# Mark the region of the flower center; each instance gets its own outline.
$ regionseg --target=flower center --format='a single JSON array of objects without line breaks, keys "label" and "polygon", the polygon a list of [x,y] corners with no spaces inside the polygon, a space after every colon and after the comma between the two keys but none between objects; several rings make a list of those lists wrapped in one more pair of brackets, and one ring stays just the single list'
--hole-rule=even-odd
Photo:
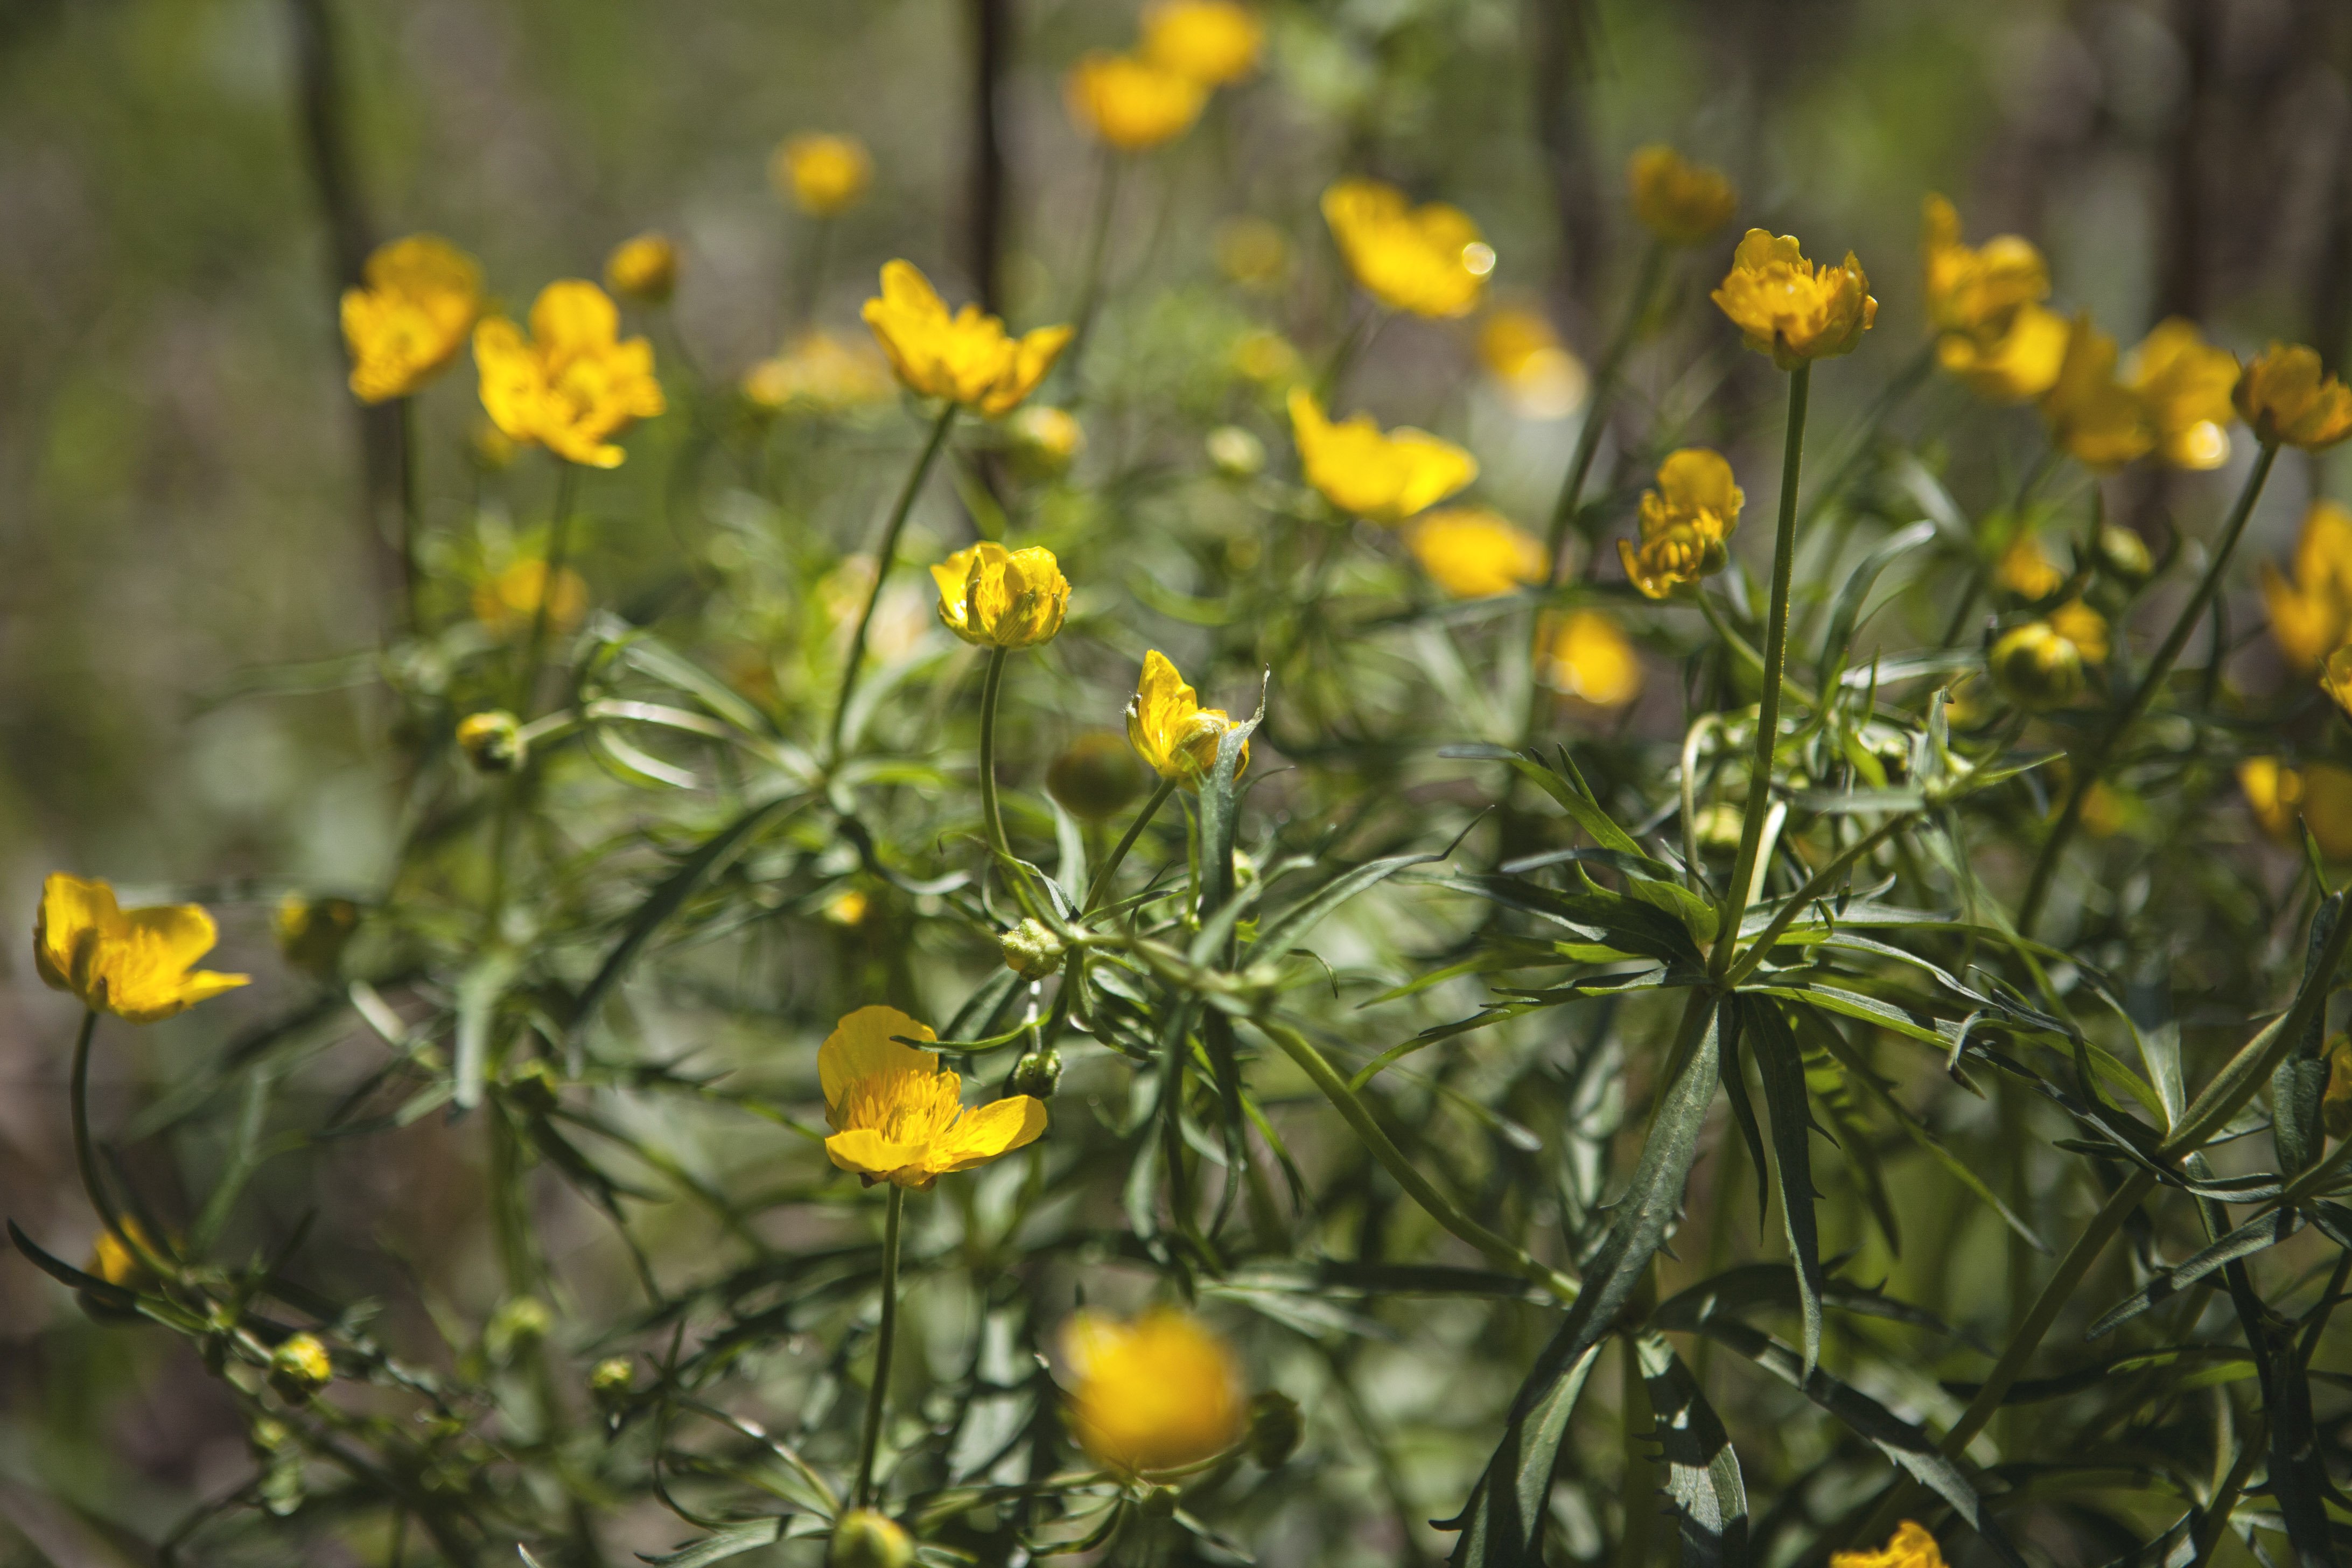
[{"label": "flower center", "polygon": [[871,1130],[896,1145],[923,1145],[938,1141],[961,1115],[960,1076],[951,1071],[906,1068],[857,1078],[846,1085],[834,1116],[839,1131]]}]

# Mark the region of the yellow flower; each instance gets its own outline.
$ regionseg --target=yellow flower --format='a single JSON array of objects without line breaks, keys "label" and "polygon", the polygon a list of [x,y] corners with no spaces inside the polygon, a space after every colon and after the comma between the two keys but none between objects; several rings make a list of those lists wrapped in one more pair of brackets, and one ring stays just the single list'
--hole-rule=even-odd
[{"label": "yellow flower", "polygon": [[1831,1568],[1947,1568],[1934,1537],[1916,1522],[1905,1521],[1883,1550],[1834,1552],[1831,1559]]},{"label": "yellow flower", "polygon": [[2072,322],[2059,376],[2041,403],[2054,442],[2085,466],[2096,471],[2109,471],[2147,455],[2156,446],[2158,431],[2145,402],[2116,378],[2117,352],[2116,341],[2093,328],[2087,314],[2078,314]]},{"label": "yellow flower", "polygon": [[519,560],[474,586],[470,605],[477,620],[494,636],[506,637],[529,630],[538,617],[541,600],[546,599],[549,631],[561,635],[577,626],[584,615],[589,595],[583,579],[568,568],[559,570],[550,588],[546,562],[534,557]]},{"label": "yellow flower", "polygon": [[1962,244],[1959,216],[1950,202],[1939,195],[1929,195],[1923,203],[1923,244],[1926,302],[1931,324],[1938,334],[1958,334],[1982,346],[2007,334],[2019,314],[2049,296],[2050,283],[2044,257],[2031,242],[2013,235],[1998,236],[1979,248]]},{"label": "yellow flower", "polygon": [[898,1043],[898,1037],[933,1041],[934,1031],[892,1007],[868,1005],[845,1016],[820,1047],[817,1064],[832,1135],[824,1144],[834,1164],[873,1182],[886,1180],[914,1190],[929,1189],[940,1174],[971,1168],[1034,1141],[1046,1129],[1046,1107],[1029,1096],[1011,1096],[967,1111],[961,1105],[960,1075],[941,1068],[936,1055]]},{"label": "yellow flower", "polygon": [[364,403],[373,404],[412,395],[455,356],[482,308],[480,268],[472,258],[436,235],[415,235],[383,245],[365,263],[362,286],[345,290],[341,302],[341,325],[352,363],[348,381],[352,393]]},{"label": "yellow flower", "polygon": [[110,883],[53,872],[45,882],[35,933],[35,966],[47,986],[74,994],[89,1009],[108,1012],[132,1023],[149,1023],[171,1016],[198,1002],[248,983],[248,977],[191,968],[217,942],[216,925],[207,911],[194,903],[121,910]]},{"label": "yellow flower", "polygon": [[855,205],[869,187],[874,167],[865,145],[854,136],[809,132],[793,135],[780,144],[770,160],[770,182],[776,191],[811,216],[824,218],[835,216]]},{"label": "yellow flower", "polygon": [[1408,548],[1432,579],[1454,598],[1475,599],[1507,594],[1520,586],[1538,583],[1546,576],[1544,552],[1540,542],[1487,508],[1463,507],[1429,512],[1414,524],[1407,538]]},{"label": "yellow flower", "polygon": [[2275,342],[2246,366],[2234,389],[2233,405],[2262,443],[2315,450],[2336,444],[2352,435],[2352,392],[2338,378],[2324,374],[2318,353],[2307,346],[2288,346]]},{"label": "yellow flower", "polygon": [[625,454],[610,441],[637,420],[662,415],[667,405],[654,372],[652,345],[643,337],[620,341],[618,310],[604,290],[583,279],[552,282],[541,291],[530,310],[530,338],[506,318],[485,319],[475,330],[474,345],[483,406],[502,431],[517,442],[540,444],[564,460],[604,469],[620,466]]},{"label": "yellow flower", "polygon": [[608,258],[605,269],[605,283],[613,292],[649,303],[667,302],[675,289],[679,268],[678,253],[672,240],[656,231],[637,235],[616,247]]},{"label": "yellow flower", "polygon": [[1731,269],[1710,297],[1744,335],[1750,348],[1771,355],[1779,367],[1789,371],[1810,360],[1850,353],[1874,323],[1878,303],[1868,292],[1868,280],[1851,250],[1839,265],[1808,263],[1795,237],[1774,237],[1762,228],[1750,228],[1738,245]]},{"label": "yellow flower", "polygon": [[2294,558],[2292,582],[2268,562],[2263,562],[2261,585],[2273,638],[2290,665],[2300,672],[2315,671],[2327,656],[2352,637],[2352,512],[2330,500],[2315,500],[2305,514]]},{"label": "yellow flower", "polygon": [[1177,1469],[1213,1458],[1240,1441],[1247,1418],[1238,1367],[1228,1348],[1195,1317],[1162,1307],[1124,1322],[1097,1312],[1079,1312],[1066,1328],[1062,1347],[1076,1380],[1070,1408],[1073,1428],[1086,1453],[1106,1468],[1130,1474]]},{"label": "yellow flower", "polygon": [[1095,50],[1082,57],[1065,78],[1065,100],[1071,119],[1083,130],[1118,152],[1136,153],[1154,148],[1183,133],[1195,122],[1206,101],[1208,85],[1156,60]]},{"label": "yellow flower", "polygon": [[939,619],[960,638],[978,646],[1013,649],[1034,647],[1052,639],[1063,626],[1070,588],[1052,552],[1040,546],[1010,552],[992,541],[982,541],[929,568],[940,593]]},{"label": "yellow flower", "polygon": [[1635,216],[1659,239],[1672,245],[1687,247],[1700,244],[1728,222],[1737,207],[1737,191],[1719,169],[1689,162],[1670,146],[1652,145],[1636,150],[1628,163],[1627,176]]},{"label": "yellow flower", "polygon": [[1035,329],[1016,339],[1008,334],[1001,320],[969,304],[952,317],[923,273],[908,261],[893,260],[881,268],[881,294],[865,303],[862,314],[903,385],[919,395],[943,398],[992,417],[1012,411],[1042,382],[1074,331],[1066,325]]},{"label": "yellow flower", "polygon": [[2046,620],[2052,630],[2074,646],[2083,663],[2087,666],[2105,663],[2109,651],[2109,627],[2104,616],[2079,599],[2072,600],[2050,612]]},{"label": "yellow flower", "polygon": [[[1147,651],[1136,693],[1126,709],[1127,731],[1132,747],[1159,775],[1194,790],[1213,767],[1222,736],[1234,724],[1229,714],[1222,709],[1203,709],[1171,661],[1156,650]],[[1244,741],[1235,763],[1236,777],[1248,766],[1248,745]]]},{"label": "yellow flower", "polygon": [[2033,712],[2065,707],[2080,696],[2084,686],[2083,653],[2079,645],[2045,620],[2036,620],[2012,627],[1995,641],[1988,656],[1988,670],[1999,690],[2016,705]]},{"label": "yellow flower", "polygon": [[1337,510],[1380,524],[1397,525],[1467,486],[1478,475],[1478,462],[1470,453],[1430,434],[1403,426],[1383,434],[1370,415],[1359,414],[1334,425],[1312,394],[1304,388],[1293,388],[1286,403],[1305,477]]},{"label": "yellow flower", "polygon": [[1281,283],[1289,267],[1289,243],[1282,229],[1262,218],[1244,215],[1219,224],[1213,239],[1213,257],[1220,272],[1234,282],[1252,289],[1269,289]]},{"label": "yellow flower", "polygon": [[2227,428],[2236,418],[2230,396],[2240,374],[2233,354],[2207,343],[2194,323],[2178,317],[2161,321],[2132,353],[2125,383],[2144,401],[2157,429],[2158,457],[2166,465],[2178,468],[2203,471],[2222,466],[2231,452]]},{"label": "yellow flower", "polygon": [[837,412],[884,401],[892,395],[889,368],[869,342],[852,342],[819,329],[797,336],[778,356],[758,362],[742,376],[743,395],[761,410],[778,412],[797,405],[825,412]]},{"label": "yellow flower", "polygon": [[1322,211],[1352,276],[1380,304],[1428,318],[1465,316],[1476,305],[1496,258],[1475,221],[1455,206],[1434,203],[1413,208],[1402,190],[1371,179],[1345,179],[1327,188],[1321,199]]},{"label": "yellow flower", "polygon": [[1995,563],[1993,574],[1997,585],[2028,602],[2038,602],[2056,593],[2067,580],[2064,573],[2042,548],[2037,537],[2029,531],[2021,531],[2013,538]]},{"label": "yellow flower", "polygon": [[1146,10],[1142,19],[1141,53],[1156,64],[1213,89],[1239,79],[1255,70],[1264,46],[1265,26],[1252,10],[1228,0],[1161,0]]},{"label": "yellow flower", "polygon": [[2311,763],[2300,768],[2288,767],[2275,757],[2250,758],[2240,764],[2237,776],[2253,818],[2264,833],[2279,842],[2291,845],[2298,841],[2297,820],[2309,828],[2324,857],[2332,861],[2352,859],[2352,771],[2325,763]]},{"label": "yellow flower", "polygon": [[1726,459],[1711,449],[1692,447],[1671,453],[1657,471],[1657,489],[1645,491],[1641,500],[1640,545],[1620,539],[1619,553],[1629,580],[1647,597],[1663,600],[1676,588],[1721,569],[1727,560],[1727,542],[1736,529],[1744,497]]},{"label": "yellow flower", "polygon": [[1493,310],[1481,325],[1476,346],[1483,364],[1500,384],[1514,411],[1529,420],[1563,418],[1582,404],[1590,384],[1586,367],[1560,342],[1547,317],[1534,310],[1509,308]]},{"label": "yellow flower", "polygon": [[1015,468],[1026,478],[1049,479],[1063,475],[1086,447],[1085,430],[1077,418],[1065,408],[1034,404],[1019,411],[1008,424],[1009,449]]},{"label": "yellow flower", "polygon": [[1236,338],[1228,352],[1227,360],[1234,373],[1247,380],[1267,386],[1286,385],[1301,379],[1301,366],[1297,348],[1279,333],[1261,328],[1248,330]]},{"label": "yellow flower", "polygon": [[1536,635],[1536,677],[1541,684],[1598,708],[1620,708],[1638,695],[1643,683],[1642,668],[1633,647],[1612,619],[1598,611],[1580,610],[1540,617]]},{"label": "yellow flower", "polygon": [[2321,669],[2319,684],[2348,716],[2352,716],[2352,646],[2338,647],[2327,657]]},{"label": "yellow flower", "polygon": [[2071,328],[2066,319],[2037,304],[2028,304],[2016,311],[2003,332],[1989,339],[1953,331],[1940,336],[1935,347],[1940,367],[1981,398],[1996,403],[2018,403],[2043,395],[2056,382],[2063,367]]}]

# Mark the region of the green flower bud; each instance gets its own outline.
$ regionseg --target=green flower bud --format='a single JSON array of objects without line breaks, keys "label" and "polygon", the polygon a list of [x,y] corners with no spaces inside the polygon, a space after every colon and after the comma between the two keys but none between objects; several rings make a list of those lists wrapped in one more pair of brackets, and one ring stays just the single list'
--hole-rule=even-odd
[{"label": "green flower bud", "polygon": [[627,1356],[615,1356],[598,1362],[590,1372],[588,1382],[592,1397],[599,1406],[610,1410],[625,1404],[633,1392],[635,1373],[634,1363]]},{"label": "green flower bud", "polygon": [[333,1380],[332,1362],[326,1347],[313,1333],[297,1333],[279,1344],[270,1358],[268,1375],[272,1387],[290,1404],[304,1403]]},{"label": "green flower bud", "polygon": [[2097,552],[2100,564],[2109,574],[2128,584],[2136,585],[2147,580],[2154,572],[2154,563],[2147,544],[2136,531],[2119,525],[2108,524],[2101,529],[2097,542]]},{"label": "green flower bud", "polygon": [[1063,1065],[1058,1051],[1048,1049],[1025,1053],[1017,1060],[1008,1084],[1009,1092],[1044,1100],[1050,1099],[1056,1089]]},{"label": "green flower bud", "polygon": [[1297,1450],[1303,1435],[1303,1415],[1298,1403],[1280,1392],[1272,1390],[1258,1394],[1251,1400],[1246,1444],[1251,1458],[1262,1468],[1269,1470],[1280,1467]]},{"label": "green flower bud", "polygon": [[1067,948],[1052,929],[1034,918],[1025,918],[1002,936],[1000,945],[1006,966],[1026,980],[1040,980],[1053,973],[1059,965]]},{"label": "green flower bud", "polygon": [[460,748],[476,769],[487,773],[507,773],[520,767],[526,759],[528,747],[516,715],[504,710],[489,710],[470,715],[459,722],[455,736]]},{"label": "green flower bud", "polygon": [[493,1316],[484,1331],[484,1347],[494,1362],[504,1363],[511,1359],[515,1352],[543,1339],[551,1324],[551,1314],[545,1303],[533,1297],[524,1296],[508,1300]]},{"label": "green flower bud", "polygon": [[1205,438],[1205,448],[1211,463],[1221,476],[1234,479],[1252,479],[1263,471],[1266,463],[1266,453],[1263,442],[1250,431],[1240,426],[1228,425],[1213,429]]},{"label": "green flower bud", "polygon": [[909,1568],[915,1558],[913,1542],[902,1526],[876,1510],[862,1509],[847,1512],[836,1521],[827,1559],[829,1568]]},{"label": "green flower bud", "polygon": [[1010,453],[1015,470],[1031,480],[1051,479],[1065,474],[1085,447],[1084,430],[1077,420],[1065,409],[1034,404],[1022,408],[1009,422]]},{"label": "green flower bud", "polygon": [[2065,707],[2082,694],[2084,683],[2081,653],[2076,644],[2042,621],[2034,621],[2011,629],[1996,640],[1988,657],[1988,669],[1998,689],[2013,703],[2032,712]]},{"label": "green flower bud", "polygon": [[1069,815],[1086,821],[1102,820],[1118,814],[1141,795],[1145,784],[1143,771],[1125,736],[1109,731],[1090,731],[1077,737],[1049,766],[1045,780],[1049,794]]}]

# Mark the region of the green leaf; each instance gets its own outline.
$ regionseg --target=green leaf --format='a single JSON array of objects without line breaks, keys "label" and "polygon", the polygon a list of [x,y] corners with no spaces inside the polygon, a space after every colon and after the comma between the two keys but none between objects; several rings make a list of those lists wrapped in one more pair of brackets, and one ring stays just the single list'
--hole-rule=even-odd
[{"label": "green leaf", "polygon": [[2256,1218],[2231,1231],[2179,1264],[2158,1272],[2144,1287],[2095,1320],[2085,1331],[2085,1339],[2098,1338],[2221,1268],[2288,1239],[2305,1226],[2305,1217],[2298,1211],[2282,1210]]},{"label": "green leaf", "polygon": [[1811,1177],[1809,1141],[1811,1124],[1801,1055],[1786,1020],[1772,1002],[1756,1001],[1743,1005],[1770,1120],[1779,1189],[1791,1258],[1795,1260],[1802,1320],[1803,1374],[1810,1377],[1819,1363],[1823,1280],[1814,1206],[1816,1195]]},{"label": "green leaf", "polygon": [[1307,931],[1349,900],[1409,868],[1445,859],[1445,854],[1424,853],[1378,859],[1357,867],[1327,882],[1314,893],[1263,925],[1257,939],[1244,953],[1241,962],[1245,964],[1261,953],[1287,952]]},{"label": "green leaf", "polygon": [[639,1554],[642,1561],[656,1568],[708,1568],[709,1564],[784,1540],[786,1523],[794,1516],[785,1514],[735,1526],[716,1532],[678,1552],[663,1555]]},{"label": "green leaf", "polygon": [[1883,570],[1907,552],[1936,539],[1938,531],[1933,521],[1921,520],[1894,532],[1852,569],[1833,603],[1816,663],[1822,673],[1818,684],[1824,686],[1834,679],[1851,659],[1850,643],[1864,601]]},{"label": "green leaf", "polygon": [[[1457,1568],[1495,1568],[1512,1563],[1541,1568],[1540,1539],[1559,1449],[1576,1404],[1602,1347],[1597,1342],[1590,1345],[1549,1384],[1524,1416],[1512,1421],[1468,1509],[1454,1521],[1431,1522],[1440,1530],[1462,1530],[1465,1533],[1447,1561]],[[1502,1487],[1493,1485],[1497,1475],[1508,1478]]]},{"label": "green leaf", "polygon": [[1740,1466],[1727,1433],[1693,1375],[1662,1336],[1647,1331],[1633,1341],[1654,1416],[1654,1436],[1666,1463],[1665,1494],[1683,1536],[1683,1568],[1745,1568],[1748,1541],[1748,1506]]}]

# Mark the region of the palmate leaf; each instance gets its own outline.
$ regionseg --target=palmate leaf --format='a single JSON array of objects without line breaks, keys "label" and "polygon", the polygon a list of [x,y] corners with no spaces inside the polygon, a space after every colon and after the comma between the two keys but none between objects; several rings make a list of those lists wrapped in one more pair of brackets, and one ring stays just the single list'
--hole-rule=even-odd
[{"label": "palmate leaf", "polygon": [[1666,1464],[1665,1493],[1681,1531],[1684,1568],[1744,1568],[1748,1556],[1749,1527],[1744,1482],[1738,1458],[1726,1431],[1694,1377],[1664,1339],[1654,1332],[1641,1334],[1633,1342],[1655,1420],[1654,1433]]}]

